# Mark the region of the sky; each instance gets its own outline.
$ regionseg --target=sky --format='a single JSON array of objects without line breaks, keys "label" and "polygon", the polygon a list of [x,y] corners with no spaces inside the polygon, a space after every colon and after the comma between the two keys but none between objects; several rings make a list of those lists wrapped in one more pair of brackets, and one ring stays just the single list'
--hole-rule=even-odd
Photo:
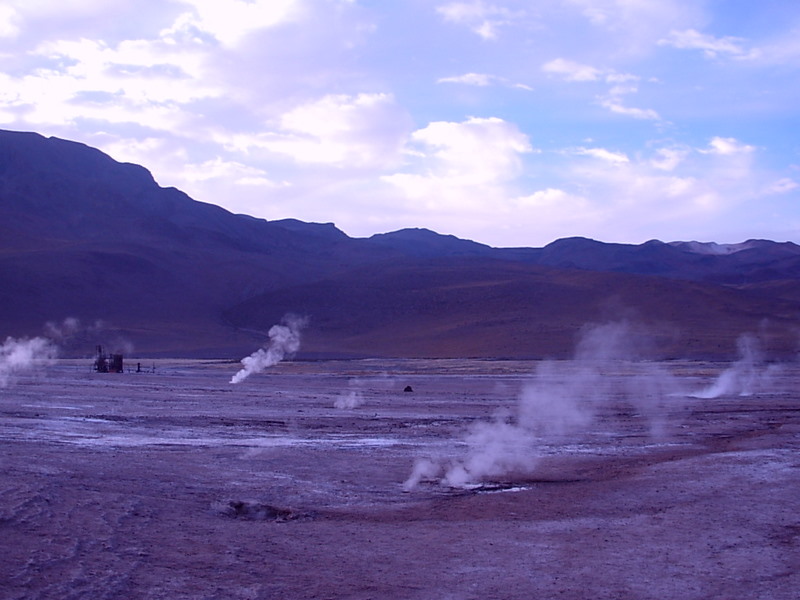
[{"label": "sky", "polygon": [[793,0],[383,0],[4,0],[0,6],[0,129],[35,132],[86,143],[121,161],[146,166],[161,186],[179,188],[195,199],[256,217],[333,223],[354,238],[411,227],[422,227],[499,247],[539,247],[562,237],[582,236],[608,242],[641,243],[651,239],[734,243],[753,238],[800,242],[800,3]]}]

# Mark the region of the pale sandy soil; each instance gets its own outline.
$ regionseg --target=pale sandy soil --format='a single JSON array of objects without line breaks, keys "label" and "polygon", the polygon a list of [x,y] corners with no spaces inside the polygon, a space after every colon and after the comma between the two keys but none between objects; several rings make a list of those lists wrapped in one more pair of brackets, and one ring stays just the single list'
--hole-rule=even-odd
[{"label": "pale sandy soil", "polygon": [[[476,489],[452,489],[428,480],[408,492],[402,486],[417,459],[458,460],[466,450],[464,433],[471,424],[487,422],[499,409],[514,411],[517,395],[535,367],[532,363],[485,361],[373,361],[285,363],[235,386],[228,383],[238,364],[160,361],[156,373],[94,374],[85,362],[62,362],[45,373],[22,375],[0,393],[0,595],[4,599],[307,599],[540,599],[544,598],[641,599],[795,599],[800,588],[800,367],[786,366],[748,396],[730,394],[709,400],[672,395],[647,410],[610,398],[576,429],[543,436],[532,471],[493,477]],[[690,390],[711,384],[725,365],[672,363],[661,366]],[[333,406],[344,398],[361,405],[348,409]]]}]

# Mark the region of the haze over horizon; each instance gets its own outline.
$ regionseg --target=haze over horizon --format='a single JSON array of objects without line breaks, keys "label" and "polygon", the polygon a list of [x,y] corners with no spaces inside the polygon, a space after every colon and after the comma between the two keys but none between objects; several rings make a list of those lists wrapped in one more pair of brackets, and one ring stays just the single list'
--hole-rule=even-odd
[{"label": "haze over horizon", "polygon": [[780,1],[576,0],[554,3],[507,0],[413,1],[389,5],[360,0],[187,0],[54,3],[46,0],[11,0],[0,6],[0,128],[29,131],[79,141],[150,170],[160,185],[179,188],[198,200],[257,217],[334,223],[353,238],[410,227],[422,227],[495,246],[542,246],[561,237],[583,236],[608,242],[641,243],[650,239],[736,243],[752,238],[800,241],[800,161],[797,142],[800,5]]}]

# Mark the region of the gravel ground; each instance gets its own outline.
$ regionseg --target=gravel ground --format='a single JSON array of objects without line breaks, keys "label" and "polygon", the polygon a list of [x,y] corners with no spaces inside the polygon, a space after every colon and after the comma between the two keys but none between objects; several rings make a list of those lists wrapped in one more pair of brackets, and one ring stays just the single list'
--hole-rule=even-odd
[{"label": "gravel ground", "polygon": [[[86,361],[62,361],[45,372],[15,377],[0,393],[0,597],[7,599],[257,599],[266,598],[439,599],[624,598],[647,599],[795,599],[800,583],[800,397],[796,390],[800,367],[792,364],[759,372],[740,386],[721,386],[719,376],[732,365],[690,362],[606,366],[514,361],[351,361],[285,362],[235,385],[229,383],[238,363],[161,360],[147,373],[96,374]],[[453,488],[447,473],[472,473]],[[409,480],[418,465],[429,465],[428,475]]]}]

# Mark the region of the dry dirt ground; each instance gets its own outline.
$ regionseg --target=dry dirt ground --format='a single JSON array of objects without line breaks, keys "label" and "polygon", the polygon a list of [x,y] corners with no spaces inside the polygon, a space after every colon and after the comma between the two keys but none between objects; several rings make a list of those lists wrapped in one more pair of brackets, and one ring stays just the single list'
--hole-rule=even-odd
[{"label": "dry dirt ground", "polygon": [[[162,360],[153,373],[96,374],[88,361],[61,361],[46,372],[19,376],[0,392],[0,596],[4,599],[328,599],[540,599],[544,598],[641,599],[797,599],[800,592],[800,366],[786,365],[751,395],[730,394],[706,399],[671,396],[648,413],[609,397],[580,427],[543,436],[532,471],[495,475],[480,485],[455,489],[427,480],[407,492],[403,486],[418,458],[457,462],[467,450],[466,430],[505,409],[513,423],[516,400],[536,366],[532,363],[491,361],[366,361],[284,362],[235,386],[228,383],[238,364]],[[728,365],[674,362],[660,366],[689,390],[710,385]]]}]

